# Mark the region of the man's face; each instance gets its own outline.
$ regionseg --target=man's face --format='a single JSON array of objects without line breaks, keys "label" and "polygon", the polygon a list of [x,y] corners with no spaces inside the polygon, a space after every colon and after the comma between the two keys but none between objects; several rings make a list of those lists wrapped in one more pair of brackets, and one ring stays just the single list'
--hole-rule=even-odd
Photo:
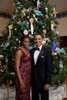
[{"label": "man's face", "polygon": [[35,35],[34,40],[34,44],[35,42],[36,47],[40,47],[42,44],[43,39],[42,39],[41,35]]}]

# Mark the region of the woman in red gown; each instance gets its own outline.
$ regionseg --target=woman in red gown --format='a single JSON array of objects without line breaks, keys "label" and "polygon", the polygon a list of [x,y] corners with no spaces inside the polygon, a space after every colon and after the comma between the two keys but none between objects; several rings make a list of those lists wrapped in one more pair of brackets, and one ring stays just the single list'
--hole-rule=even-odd
[{"label": "woman in red gown", "polygon": [[22,45],[24,45],[19,49],[17,51],[15,57],[15,62],[16,76],[16,100],[30,100],[30,81],[31,67],[31,56],[29,51],[28,48],[30,44],[30,40],[28,36],[24,36],[21,41],[22,41]]}]

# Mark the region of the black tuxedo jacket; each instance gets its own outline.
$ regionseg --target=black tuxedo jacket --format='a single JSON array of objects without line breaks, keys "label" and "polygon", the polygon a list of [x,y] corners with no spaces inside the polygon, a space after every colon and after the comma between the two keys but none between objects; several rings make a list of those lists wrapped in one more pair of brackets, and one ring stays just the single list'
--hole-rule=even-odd
[{"label": "black tuxedo jacket", "polygon": [[52,67],[52,57],[51,50],[49,50],[49,49],[44,47],[43,45],[42,48],[38,57],[36,65],[34,63],[34,54],[35,48],[31,50],[31,86],[33,86],[39,88],[43,88],[45,84],[50,84],[51,83],[51,79]]}]

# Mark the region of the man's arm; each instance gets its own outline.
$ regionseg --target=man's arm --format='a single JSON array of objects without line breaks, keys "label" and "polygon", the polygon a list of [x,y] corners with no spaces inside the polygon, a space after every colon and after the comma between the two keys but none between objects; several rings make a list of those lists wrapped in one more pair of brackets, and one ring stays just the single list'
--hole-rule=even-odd
[{"label": "man's arm", "polygon": [[46,62],[46,78],[44,88],[46,90],[48,90],[50,86],[51,80],[52,67],[52,55],[51,50],[48,49]]}]

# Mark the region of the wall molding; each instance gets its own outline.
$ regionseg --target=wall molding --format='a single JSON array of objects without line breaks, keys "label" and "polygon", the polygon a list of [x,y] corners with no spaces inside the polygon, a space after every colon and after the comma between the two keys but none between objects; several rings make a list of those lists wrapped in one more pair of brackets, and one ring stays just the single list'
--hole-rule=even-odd
[{"label": "wall molding", "polygon": [[[66,17],[67,15],[67,9],[66,11],[60,12],[57,14],[57,18]],[[0,17],[11,18],[11,15],[7,13],[3,12],[0,12]]]},{"label": "wall molding", "polygon": [[3,12],[0,11],[0,17],[9,18],[11,18],[11,15],[7,13]]},{"label": "wall molding", "polygon": [[60,12],[57,14],[57,18],[59,18],[66,17],[67,15],[67,9],[66,11]]}]

